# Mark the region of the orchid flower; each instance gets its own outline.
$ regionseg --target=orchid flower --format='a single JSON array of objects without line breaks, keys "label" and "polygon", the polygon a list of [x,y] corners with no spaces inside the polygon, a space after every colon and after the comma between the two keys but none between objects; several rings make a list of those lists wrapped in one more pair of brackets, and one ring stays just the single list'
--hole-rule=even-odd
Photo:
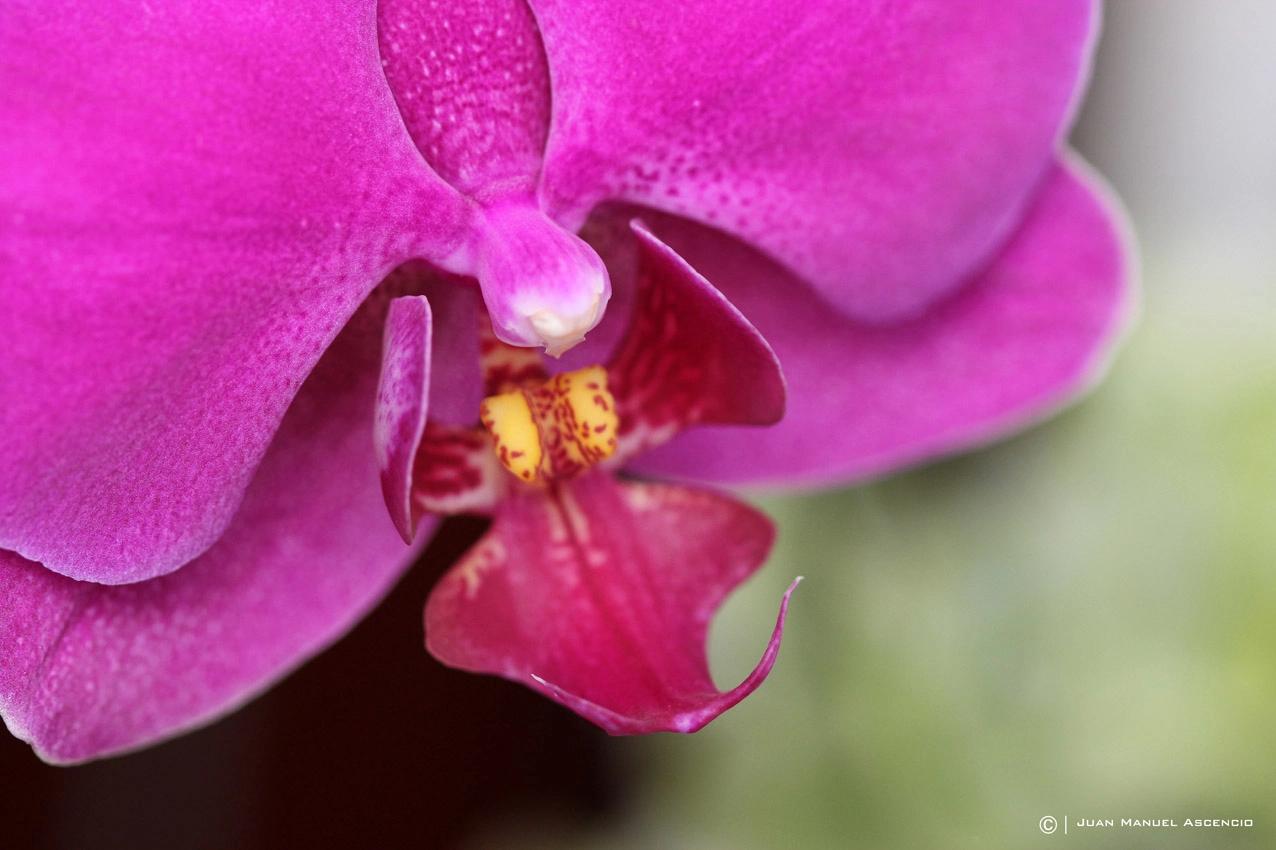
[{"label": "orchid flower", "polygon": [[[763,519],[722,495],[692,495],[674,523],[670,485],[613,483],[616,471],[719,484],[829,485],[863,478],[985,441],[1054,409],[1096,376],[1126,312],[1129,272],[1115,209],[1076,159],[1060,152],[1097,29],[1092,2],[910,0],[716,4],[508,0],[186,4],[11,0],[0,33],[0,666],[0,714],[44,759],[69,763],[142,746],[221,716],[339,637],[372,606],[415,558],[443,510],[488,510],[496,517],[488,537],[435,590],[427,611],[430,647],[448,662],[520,679],[614,731],[696,727],[756,685],[773,660],[779,627],[756,674],[727,695],[711,688],[699,643],[716,602],[763,558]],[[526,484],[484,459],[483,485],[448,503],[430,482],[473,466],[442,463],[438,453],[473,443],[483,396],[475,291],[501,343],[563,355],[565,375],[600,364],[617,381],[616,459]],[[530,543],[578,505],[604,559],[640,559],[647,584],[601,583],[596,598],[632,616],[592,658],[566,618],[530,629],[518,616],[580,601],[562,582],[585,568]],[[663,351],[731,351],[750,358],[696,390],[719,413],[756,400],[748,415],[656,414],[683,409],[679,378],[635,381],[628,365]],[[650,292],[700,300],[706,335],[690,349],[651,330]],[[780,424],[748,429],[775,416],[775,375],[753,325],[783,365],[788,402]],[[679,527],[669,551],[641,554],[646,522]],[[504,389],[533,398],[556,379],[532,370]],[[666,313],[681,335],[698,332],[676,309]],[[499,440],[509,420],[489,415]]]},{"label": "orchid flower", "polygon": [[[697,488],[614,480],[611,471],[693,424],[773,424],[784,412],[784,382],[773,352],[745,319],[674,253],[636,224],[638,254],[630,325],[608,363],[551,375],[533,349],[511,347],[495,337],[484,314],[478,332],[486,398],[480,407],[482,429],[424,422],[428,393],[422,367],[433,322],[429,297],[397,298],[389,306],[383,379],[378,397],[383,487],[400,531],[410,540],[413,524],[425,513],[483,512],[495,516],[490,529],[435,587],[426,606],[426,642],[435,658],[464,669],[500,674],[538,689],[614,733],[696,730],[751,692],[767,676],[778,651],[788,594],[762,662],[742,685],[723,695],[714,688],[704,651],[710,617],[727,593],[762,564],[775,534],[767,517],[733,499]],[[447,306],[450,325],[463,321],[464,301],[455,293],[434,300]]]}]

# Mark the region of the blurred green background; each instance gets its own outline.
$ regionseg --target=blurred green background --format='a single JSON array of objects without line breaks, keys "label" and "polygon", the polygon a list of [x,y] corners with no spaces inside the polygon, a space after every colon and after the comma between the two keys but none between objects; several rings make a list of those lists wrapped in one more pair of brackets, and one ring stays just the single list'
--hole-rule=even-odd
[{"label": "blurred green background", "polygon": [[[849,491],[762,502],[781,527],[781,543],[763,573],[730,601],[714,627],[711,655],[720,685],[740,682],[761,652],[778,599],[793,575],[802,574],[779,663],[763,689],[695,736],[615,741],[636,775],[637,789],[613,818],[590,829],[514,815],[473,842],[474,847],[675,848],[1011,848],[1015,847],[1216,848],[1276,846],[1276,729],[1276,323],[1276,3],[1118,0],[1110,5],[1092,87],[1073,141],[1124,197],[1139,234],[1144,268],[1142,316],[1103,384],[1082,402],[1040,427],[997,446]],[[1187,828],[1188,818],[1252,818],[1253,827]],[[1174,828],[1120,828],[1121,818],[1173,820]],[[1111,818],[1115,827],[1078,828],[1076,821]],[[1055,835],[1038,828],[1047,814],[1058,819]]]}]

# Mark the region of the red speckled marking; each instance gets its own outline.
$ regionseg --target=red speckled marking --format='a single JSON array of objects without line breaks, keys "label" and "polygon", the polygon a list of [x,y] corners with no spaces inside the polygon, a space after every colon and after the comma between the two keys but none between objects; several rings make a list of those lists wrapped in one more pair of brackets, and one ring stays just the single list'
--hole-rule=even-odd
[{"label": "red speckled marking", "polygon": [[[527,385],[503,397],[486,399],[480,409],[481,421],[492,434],[496,456],[511,473],[521,480],[541,486],[557,480],[574,477],[612,456],[617,448],[617,425],[614,402],[607,388],[606,371],[598,365],[574,372],[556,375],[538,385]],[[516,414],[515,400],[523,401],[527,408]],[[527,458],[521,463],[510,462],[521,457]],[[523,451],[533,452],[529,458]]]},{"label": "red speckled marking", "polygon": [[779,364],[765,340],[731,304],[681,258],[637,222],[632,226],[639,246],[634,305],[630,325],[608,369],[611,391],[618,405],[620,447],[611,463],[619,466],[634,455],[670,439],[681,430],[699,424],[773,424],[783,416],[785,389]]},{"label": "red speckled marking", "polygon": [[503,492],[505,475],[496,464],[488,435],[479,428],[462,428],[428,423],[414,463],[412,500],[416,506],[427,512],[445,514],[470,513],[486,513],[493,509]]},{"label": "red speckled marking", "polygon": [[[589,418],[590,410],[571,403],[569,396],[573,383],[583,379],[576,373],[556,375],[537,389],[526,393],[535,419],[540,430],[543,454],[541,476],[547,480],[573,477],[611,456],[616,449],[617,439],[614,433],[603,441],[598,438],[609,430],[608,424],[595,418]],[[599,382],[590,382],[587,387],[596,391],[591,400],[601,412],[611,411],[611,396]]]},{"label": "red speckled marking", "polygon": [[649,270],[644,269],[640,274],[637,302],[626,339],[609,370],[620,411],[620,433],[623,437],[640,425],[656,430],[668,426],[687,427],[702,420],[705,406],[705,347],[701,338],[685,329],[676,301],[667,288],[652,280]]}]

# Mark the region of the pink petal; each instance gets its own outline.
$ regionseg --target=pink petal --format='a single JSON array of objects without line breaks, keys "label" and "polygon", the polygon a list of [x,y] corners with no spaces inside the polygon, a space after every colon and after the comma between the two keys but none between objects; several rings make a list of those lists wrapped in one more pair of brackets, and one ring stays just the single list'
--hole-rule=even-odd
[{"label": "pink petal", "polygon": [[[477,329],[486,326],[490,340],[491,326],[480,309],[479,291],[473,284],[416,262],[405,264],[390,275],[374,297],[392,299],[386,316],[374,438],[386,504],[394,523],[406,540],[412,538],[417,521],[426,513],[488,512],[503,490],[502,472],[492,451],[490,437],[478,427],[478,409],[484,394]],[[540,355],[528,349],[514,349],[539,361]]]},{"label": "pink petal", "polygon": [[723,235],[668,218],[655,224],[657,232],[712,281],[759,327],[781,358],[789,384],[789,410],[780,425],[759,431],[696,430],[642,458],[635,466],[649,473],[735,483],[832,483],[884,473],[895,468],[983,443],[1049,414],[1095,380],[1130,312],[1132,300],[1132,248],[1122,235],[1120,210],[1075,164],[1056,168],[1022,227],[993,264],[960,293],[915,321],[886,327],[859,325],[836,315],[788,273]]},{"label": "pink petal", "polygon": [[446,180],[468,194],[481,195],[488,191],[529,194],[539,171],[549,120],[550,88],[543,47],[531,12],[523,0],[468,0],[464,3],[430,2],[423,0],[380,0],[377,10],[378,36],[386,78],[408,130],[428,163]]},{"label": "pink petal", "polygon": [[378,63],[373,0],[342,4],[227,2],[201,6],[97,0],[83,3],[6,3],[0,50],[0,336],[7,351],[0,368],[0,544],[68,576],[108,583],[133,582],[171,571],[205,551],[225,530],[293,395],[347,318],[390,268],[411,255],[446,262],[465,236],[471,206],[427,169],[404,129]]},{"label": "pink petal", "polygon": [[609,199],[634,202],[694,219],[739,237],[784,263],[849,315],[871,320],[910,316],[961,282],[1011,233],[1049,164],[1069,116],[1094,41],[1095,12],[1089,0],[986,0],[953,4],[944,0],[815,0],[799,3],[747,0],[730,5],[651,0],[637,14],[632,4],[529,0],[544,37],[553,91],[551,126],[540,190],[546,211],[570,226],[578,226],[595,203]]},{"label": "pink petal", "polygon": [[523,683],[563,703],[615,735],[661,731],[694,732],[753,691],[769,673],[779,647],[785,607],[757,670],[737,688],[723,694],[714,686],[707,667],[705,642],[710,619],[727,594],[760,566],[773,542],[774,528],[764,515],[735,501],[703,491],[656,484],[618,484],[605,474],[593,473],[545,492],[526,490],[503,501],[490,532],[435,586],[426,608],[427,647],[444,663],[471,671],[493,673]]},{"label": "pink petal", "polygon": [[425,429],[429,391],[431,339],[431,317],[429,303],[424,296],[395,298],[390,305],[385,326],[381,372],[377,391],[374,442],[384,498],[392,520],[406,542],[412,542],[419,513],[412,510],[411,495],[413,463]]},{"label": "pink petal", "polygon": [[32,743],[43,759],[56,762],[73,762],[136,748],[207,722],[235,708],[340,636],[378,600],[414,558],[385,516],[376,469],[368,443],[375,389],[377,338],[374,334],[346,334],[333,346],[297,396],[228,530],[212,548],[176,573],[132,586],[112,587],[70,580],[9,552],[0,553],[0,708],[10,732]]},{"label": "pink petal", "polygon": [[473,278],[443,273],[428,264],[412,261],[393,271],[378,289],[377,297],[425,295],[432,317],[428,412],[430,421],[453,425],[471,426],[477,423],[479,405],[485,396],[479,364],[479,348],[475,328],[480,325],[481,296]]},{"label": "pink petal", "polygon": [[691,426],[703,423],[769,425],[781,419],[785,406],[785,383],[776,356],[768,344],[731,303],[643,225],[635,222],[632,228],[638,243],[636,289],[627,332],[608,366],[609,384],[620,414],[620,446],[614,459],[616,465]]}]

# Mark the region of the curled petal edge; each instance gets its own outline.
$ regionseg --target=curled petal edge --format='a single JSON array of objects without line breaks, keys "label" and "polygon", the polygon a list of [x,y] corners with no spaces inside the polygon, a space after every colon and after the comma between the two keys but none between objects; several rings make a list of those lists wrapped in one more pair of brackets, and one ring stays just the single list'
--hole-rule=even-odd
[{"label": "curled petal edge", "polygon": [[530,675],[528,685],[593,722],[612,735],[646,734],[657,731],[668,731],[688,734],[696,732],[754,692],[769,675],[778,656],[791,595],[804,577],[798,576],[790,585],[783,596],[776,623],[766,649],[758,663],[746,679],[733,689],[722,693],[698,709],[679,713],[658,721],[647,720],[626,716],[571,693],[534,674]]}]

